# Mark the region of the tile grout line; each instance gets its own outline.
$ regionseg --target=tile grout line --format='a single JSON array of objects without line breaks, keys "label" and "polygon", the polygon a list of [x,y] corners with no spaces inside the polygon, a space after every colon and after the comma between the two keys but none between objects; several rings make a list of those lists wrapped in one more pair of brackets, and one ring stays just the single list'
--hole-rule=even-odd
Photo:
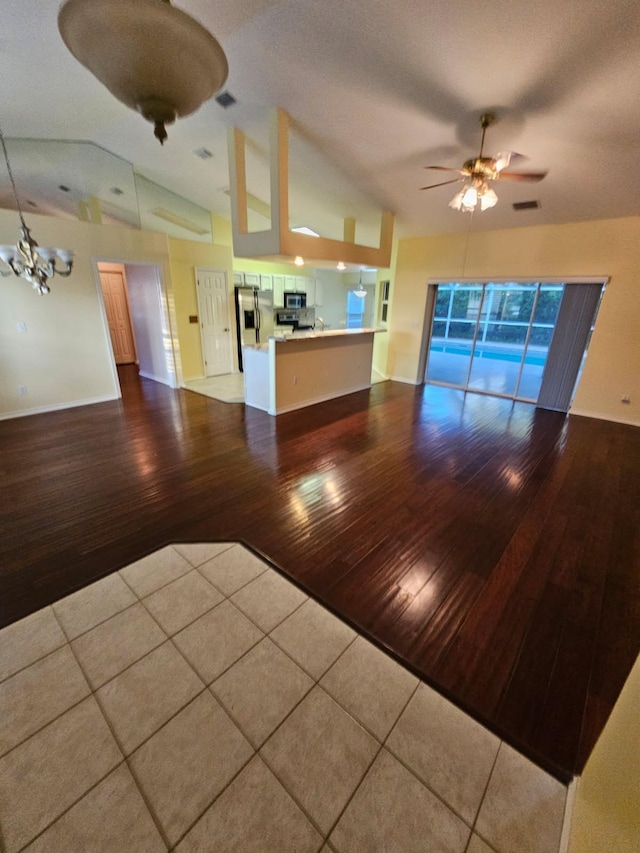
[{"label": "tile grout line", "polygon": [[504,741],[500,740],[499,746],[490,771],[472,826],[472,833],[470,841],[474,833],[489,846],[494,851],[494,847],[485,838],[476,831],[476,827],[486,796],[494,772],[498,761],[499,756],[503,748]]},{"label": "tile grout line", "polygon": [[[362,778],[366,775],[382,748],[380,741],[369,733],[367,729],[344,708],[320,685],[318,680],[314,685],[278,725],[265,740],[257,752],[259,756],[276,778],[281,786],[317,830],[326,842],[335,825],[334,823],[328,833],[324,832],[302,804],[298,800],[294,793],[289,790],[277,771],[270,763],[266,757],[261,754],[262,749],[285,723],[297,708],[310,694],[315,687],[320,690],[346,714],[352,719],[354,723],[375,741],[378,747],[371,761],[367,766]],[[360,786],[362,779],[356,788]],[[338,818],[342,815],[342,811]]]},{"label": "tile grout line", "polygon": [[[384,740],[382,745],[396,761],[402,765],[416,780],[434,796],[458,819],[473,832],[473,828],[475,821],[471,824],[450,804],[446,801],[440,793],[435,790],[419,776],[417,772],[407,764],[403,758],[398,755],[392,748],[387,746],[388,741],[402,715],[416,692],[423,686],[430,690],[434,689],[420,679],[419,682],[394,723]],[[502,742],[500,741],[492,767],[488,775],[487,780],[483,794],[483,800],[497,759],[497,757]],[[482,799],[477,812],[479,815]]]},{"label": "tile grout line", "polygon": [[[187,828],[184,832],[173,845],[168,845],[169,851],[174,850],[185,838],[192,830],[195,826],[224,793],[255,758],[258,757],[258,753],[242,732],[244,738],[251,747],[253,752],[215,796],[211,802],[209,802],[203,810]],[[223,712],[226,709],[222,708]]]},{"label": "tile grout line", "polygon": [[83,792],[81,796],[76,799],[67,807],[62,811],[45,827],[34,836],[24,845],[14,852],[20,853],[43,835],[56,824],[88,795],[100,785],[111,775],[127,763],[125,757],[115,765],[102,777]]},{"label": "tile grout line", "polygon": [[[420,686],[420,680],[418,682],[402,707],[395,721],[384,739],[380,740],[370,732],[380,747],[377,751],[362,777],[339,814],[326,837],[327,842],[333,832],[367,777],[373,765],[383,750],[386,749],[386,742],[398,721],[406,709],[411,700]],[[347,713],[349,713],[338,701],[334,699],[341,708]],[[356,720],[366,731],[370,731],[368,729]],[[329,696],[331,695],[326,691]]]},{"label": "tile grout line", "polygon": [[[205,813],[216,801],[242,771],[257,753],[257,751],[241,729],[231,717],[210,689],[210,684],[207,684],[173,641],[173,637],[181,631],[177,631],[174,635],[168,637],[168,640],[176,651],[195,675],[200,680],[203,685],[203,689],[186,704],[179,709],[145,740],[136,746],[136,747],[130,755],[125,757],[125,761],[143,800],[166,845],[168,850],[173,850],[183,839],[186,835],[204,815]],[[159,818],[156,814],[151,804],[147,799],[146,795],[136,775],[132,766],[129,762],[129,758],[135,754],[138,750],[182,712],[205,692],[218,704],[221,709],[229,718],[238,729],[244,739],[249,745],[252,750],[252,754],[233,777],[228,782],[220,792],[214,798],[198,816],[194,822],[190,825],[186,831],[178,840],[175,845],[170,845],[168,837],[165,833]],[[223,600],[206,612],[208,613],[229,599],[224,593],[212,584],[220,593],[224,596]],[[150,616],[166,635],[166,633],[153,614],[147,610]],[[188,625],[184,626],[185,628],[194,623],[196,619]],[[204,578],[208,583],[212,583],[206,578]],[[264,632],[261,632],[264,640]],[[202,614],[198,618],[202,616],[207,614]],[[239,608],[235,608],[240,612]],[[256,643],[251,648],[255,647]],[[202,577],[204,576],[199,572]]]},{"label": "tile grout line", "polygon": [[[168,848],[169,846],[162,827],[154,812],[150,807],[146,797],[144,793],[141,789],[136,778],[133,774],[123,747],[117,735],[100,702],[97,695],[97,690],[101,688],[93,689],[92,685],[90,684],[82,666],[73,649],[69,643],[72,653],[85,678],[89,684],[91,691],[91,696],[96,704],[104,721],[108,728],[111,733],[113,739],[123,757],[123,761],[116,766],[120,767],[122,763],[124,763],[128,771],[133,779],[134,783],[151,818],[158,831],[163,842]],[[160,648],[165,643],[163,643],[153,649],[149,650],[146,655],[134,662],[131,666],[143,659],[149,654],[151,654],[156,648]],[[84,792],[82,796],[75,802],[80,802],[80,800],[87,796],[92,788]],[[118,677],[119,673],[114,677]],[[105,682],[106,684],[110,682]],[[113,768],[114,770],[118,768]],[[129,669],[130,667],[125,668]],[[126,583],[126,581],[122,580]],[[138,745],[141,746],[142,744]],[[62,815],[58,816],[61,817]]]},{"label": "tile grout line", "polygon": [[[63,631],[63,641],[57,646],[44,653],[24,666],[20,666],[16,671],[0,679],[0,686],[11,678],[27,669],[34,664],[38,663],[50,655],[67,645],[69,641],[66,639],[66,635]],[[51,605],[47,605],[40,610],[51,609],[55,619],[55,614],[52,609]],[[12,627],[9,625],[4,628],[0,629],[0,634],[7,628]],[[18,624],[17,622],[11,624]],[[36,613],[41,611],[35,611]],[[23,618],[29,618],[28,616]]]}]

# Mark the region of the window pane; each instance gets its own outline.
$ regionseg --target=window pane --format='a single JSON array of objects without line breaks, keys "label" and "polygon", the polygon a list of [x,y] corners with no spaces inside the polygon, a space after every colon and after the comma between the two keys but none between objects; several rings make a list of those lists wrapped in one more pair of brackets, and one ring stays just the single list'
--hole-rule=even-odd
[{"label": "window pane", "polygon": [[489,284],[485,290],[485,296],[481,311],[481,318],[468,388],[500,394],[513,395],[516,389],[536,293],[537,285]]}]

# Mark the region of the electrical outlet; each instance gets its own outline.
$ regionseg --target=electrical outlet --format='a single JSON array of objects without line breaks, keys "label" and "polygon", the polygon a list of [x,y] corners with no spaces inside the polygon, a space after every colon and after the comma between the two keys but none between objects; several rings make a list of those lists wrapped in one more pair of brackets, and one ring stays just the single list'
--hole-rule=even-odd
[{"label": "electrical outlet", "polygon": [[27,395],[28,391],[27,392],[27,387],[23,385],[20,385],[18,389],[20,395]]}]

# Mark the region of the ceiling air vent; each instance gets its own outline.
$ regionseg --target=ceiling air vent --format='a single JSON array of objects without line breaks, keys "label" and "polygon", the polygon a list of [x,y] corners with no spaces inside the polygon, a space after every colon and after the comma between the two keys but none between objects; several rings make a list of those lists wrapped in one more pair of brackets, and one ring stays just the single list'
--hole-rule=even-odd
[{"label": "ceiling air vent", "polygon": [[224,91],[215,97],[217,103],[224,108],[227,108],[237,103],[236,99],[228,92]]},{"label": "ceiling air vent", "polygon": [[532,209],[537,209],[541,206],[538,200],[530,200],[532,201],[517,202],[513,203],[513,209],[517,211],[527,210]]}]

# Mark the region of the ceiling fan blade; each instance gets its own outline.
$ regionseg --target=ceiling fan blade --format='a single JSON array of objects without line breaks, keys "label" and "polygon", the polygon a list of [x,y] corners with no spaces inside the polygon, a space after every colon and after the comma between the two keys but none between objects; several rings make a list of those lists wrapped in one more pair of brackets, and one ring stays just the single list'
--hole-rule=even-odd
[{"label": "ceiling fan blade", "polygon": [[547,171],[539,172],[533,172],[521,173],[500,171],[499,176],[500,180],[504,179],[508,180],[524,182],[537,182],[542,180],[547,175]]},{"label": "ceiling fan blade", "polygon": [[528,158],[524,155],[510,151],[500,151],[493,159],[494,167],[497,172],[500,172],[508,167],[527,160]]},{"label": "ceiling fan blade", "polygon": [[454,183],[458,183],[462,180],[460,177],[459,179],[455,179],[448,181],[447,181],[433,185],[426,186],[418,189],[423,190],[424,190],[442,186]]},{"label": "ceiling fan blade", "polygon": [[460,174],[466,175],[468,173],[463,170],[457,169],[452,167],[436,166],[425,166],[424,169],[431,169],[445,171],[451,171],[456,172]]}]

